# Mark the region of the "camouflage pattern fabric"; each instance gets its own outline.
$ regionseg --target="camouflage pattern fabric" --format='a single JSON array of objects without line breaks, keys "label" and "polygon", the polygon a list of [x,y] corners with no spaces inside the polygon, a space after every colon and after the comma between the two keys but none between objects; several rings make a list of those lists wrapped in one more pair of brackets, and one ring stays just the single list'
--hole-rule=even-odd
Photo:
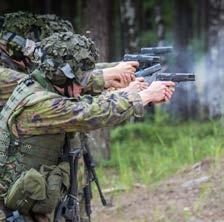
[{"label": "camouflage pattern fabric", "polygon": [[[68,31],[75,33],[72,24],[68,20],[64,20],[53,14],[39,14],[35,15],[31,13],[19,11],[20,12],[8,13],[4,15],[5,20],[2,27],[1,34],[2,35],[7,32],[15,33],[20,36],[24,38],[28,38],[36,42],[48,37],[55,33],[64,32],[70,32]],[[96,66],[97,69],[100,69],[112,67],[119,63],[97,63]],[[8,53],[14,55],[14,50],[19,51],[22,46],[16,46],[12,42],[10,48],[8,44],[8,50],[12,52]],[[38,40],[36,35],[34,35],[34,27],[38,34]]]},{"label": "camouflage pattern fabric", "polygon": [[[45,74],[46,78],[52,81],[52,83],[58,85],[62,85],[69,79],[74,79],[78,83],[84,86],[86,86],[90,77],[82,74],[85,71],[91,70],[95,67],[95,63],[98,57],[98,52],[95,47],[93,42],[89,39],[84,36],[78,35],[71,32],[65,32],[63,33],[56,33],[49,37],[42,40],[40,46],[44,53],[44,61],[40,63],[40,68]],[[86,78],[82,77],[86,76]]]},{"label": "camouflage pattern fabric", "polygon": [[[141,99],[138,95],[129,95],[126,93],[109,93],[101,95],[97,97],[92,97],[89,95],[74,99],[70,99],[48,91],[36,83],[38,91],[29,96],[23,100],[10,117],[8,124],[11,133],[19,137],[21,141],[22,141],[33,136],[50,134],[58,136],[58,134],[62,134],[65,132],[83,132],[107,126],[113,126],[127,119],[131,116],[143,116],[143,107]],[[79,183],[83,185],[82,179],[85,171],[80,170]]]},{"label": "camouflage pattern fabric", "polygon": [[17,85],[19,80],[25,77],[26,75],[26,74],[2,67],[0,67],[0,111],[1,109],[1,108],[6,102],[10,96],[14,89]]},{"label": "camouflage pattern fabric", "polygon": [[100,63],[96,63],[95,66],[96,69],[101,69],[110,68],[115,66],[118,65],[119,62],[113,62],[109,63],[105,62],[98,62]]},{"label": "camouflage pattern fabric", "polygon": [[39,14],[35,16],[38,18],[36,19],[43,21],[43,23],[46,25],[41,27],[41,39],[45,38],[49,36],[54,33],[58,32],[67,32],[69,31],[74,33],[74,29],[72,25],[72,23],[67,20],[64,20],[53,14]]},{"label": "camouflage pattern fabric", "polygon": [[[69,31],[74,32],[73,26],[69,21],[61,19],[55,15],[35,15],[31,13],[19,11],[14,13],[8,13],[4,15],[4,21],[2,26],[0,29],[0,41],[1,49],[0,64],[5,67],[11,68],[18,71],[31,72],[35,69],[32,68],[37,64],[34,61],[32,62],[33,66],[31,66],[30,59],[32,59],[33,52],[35,48],[35,42],[38,42],[47,37],[48,37],[56,32],[65,32]],[[12,58],[25,64],[25,68],[21,65],[16,64],[16,62],[12,60]],[[25,59],[27,61],[24,63]],[[16,36],[13,35],[16,34]]]},{"label": "camouflage pattern fabric", "polygon": [[[0,111],[10,96],[17,85],[18,81],[25,77],[27,74],[20,72],[15,71],[11,69],[0,67]],[[91,72],[89,81],[87,85],[84,90],[84,93],[88,93],[94,95],[101,93],[104,89],[104,82],[102,70],[95,70]]]},{"label": "camouflage pattern fabric", "polygon": [[[21,106],[10,119],[10,124],[14,122],[17,114],[22,119],[28,110],[33,106],[37,106],[41,104],[41,98],[51,107],[47,107],[46,116],[39,116],[45,120],[42,127],[38,127],[37,122],[41,125],[42,119],[38,120],[39,114],[45,113],[44,106],[33,112],[31,119],[28,118],[23,126],[19,120],[18,124],[22,127],[17,129],[17,125],[12,124],[11,128],[12,132],[17,132],[21,138],[25,138],[35,135],[45,135],[47,131],[50,134],[55,134],[54,127],[58,124],[59,133],[66,132],[83,131],[116,124],[126,119],[131,115],[141,116],[143,108],[141,100],[138,95],[129,95],[125,93],[104,94],[96,98],[90,96],[86,96],[74,99],[69,99],[62,97],[52,98],[49,92],[45,91],[36,93],[25,100],[26,105]],[[102,70],[97,70],[85,74],[88,78],[82,80],[83,72],[93,68],[97,57],[97,52],[92,42],[88,39],[82,36],[76,35],[77,41],[73,42],[75,34],[67,34],[63,35],[55,34],[50,39],[42,42],[42,46],[50,57],[45,64],[41,67],[45,72],[48,71],[47,76],[51,78],[58,70],[58,64],[60,69],[68,78],[71,73],[66,71],[69,65],[72,71],[72,79],[75,76],[76,81],[86,86],[83,93],[92,92],[95,94],[101,93],[104,87],[104,83]],[[45,16],[36,16],[35,24],[38,28],[34,31],[38,31],[38,35],[42,38],[49,35],[49,26],[53,32],[59,30],[58,24],[60,23],[57,17],[47,15]],[[16,29],[10,27],[9,31],[21,31],[19,34],[25,33],[26,37],[36,40],[35,32],[29,30],[33,21],[31,14],[26,16],[26,22],[20,20],[19,16],[14,14],[12,17],[7,18],[12,25],[14,20],[18,21]],[[79,177],[79,187],[85,186],[84,171],[84,164],[80,158]],[[48,108],[53,109],[61,117],[65,111],[65,118],[61,119],[56,115],[54,120],[55,126],[50,127],[51,121],[48,121],[49,116],[54,117],[54,113],[49,112]],[[33,122],[36,130],[39,134],[32,134],[25,126],[32,127],[27,124],[29,121]],[[111,64],[105,63],[98,66],[100,69],[114,66],[118,63]],[[70,31],[71,26],[66,30],[66,23],[60,31]],[[55,44],[55,36],[59,36],[60,43]],[[65,40],[66,44],[61,47],[58,45]],[[7,89],[11,89],[15,87],[15,82]],[[76,142],[79,142],[78,133],[76,133],[77,137]],[[47,21],[52,20],[51,26]],[[58,61],[59,55],[63,60]],[[76,116],[76,118],[70,117],[71,114]],[[23,13],[20,11],[20,16],[23,17]],[[109,104],[104,104],[104,99]],[[72,44],[68,47],[68,41]],[[92,111],[93,115],[87,114]],[[76,122],[79,127],[75,128]],[[48,127],[44,130],[46,123]],[[61,19],[61,24],[65,22]],[[68,56],[73,54],[73,58]],[[1,91],[0,93],[0,101],[1,99]],[[51,61],[54,61],[52,66]],[[57,123],[55,120],[60,120]],[[1,75],[5,78],[7,76]],[[61,81],[60,77],[58,80]]]},{"label": "camouflage pattern fabric", "polygon": [[7,32],[12,32],[24,37],[29,36],[29,33],[32,27],[35,23],[38,28],[41,24],[41,20],[38,21],[32,13],[30,13],[19,11],[20,12],[13,13],[9,13],[4,15],[4,22],[2,28],[2,33]]},{"label": "camouflage pattern fabric", "polygon": [[[128,95],[127,93],[123,92],[106,93],[95,97],[88,95],[75,99],[71,99],[57,95],[59,96],[57,98],[47,99],[49,93],[45,91],[38,92],[30,96],[24,100],[25,110],[21,112],[18,117],[18,112],[15,112],[16,122],[15,128],[16,128],[21,136],[32,135],[39,135],[48,133],[55,134],[62,132],[84,132],[100,128],[102,127],[113,126],[120,123],[133,115],[137,117],[142,117],[143,113],[143,105],[140,97],[138,94]],[[43,102],[43,97],[46,98]]]},{"label": "camouflage pattern fabric", "polygon": [[[4,22],[2,28],[2,33],[7,32],[12,32],[22,36],[23,37],[31,39],[36,42],[41,40],[51,35],[56,32],[65,32],[69,31],[74,32],[73,26],[72,25],[69,21],[61,19],[55,15],[35,15],[31,13],[19,11],[20,12],[9,13],[5,14],[4,17]],[[38,40],[35,32],[36,32],[38,32]]]}]

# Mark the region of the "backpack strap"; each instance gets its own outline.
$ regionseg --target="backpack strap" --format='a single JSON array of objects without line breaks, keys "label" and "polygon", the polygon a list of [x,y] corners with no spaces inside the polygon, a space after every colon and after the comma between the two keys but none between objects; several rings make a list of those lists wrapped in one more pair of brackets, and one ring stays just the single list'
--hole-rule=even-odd
[{"label": "backpack strap", "polygon": [[[5,153],[9,147],[10,143],[10,138],[13,138],[14,136],[10,134],[8,127],[8,121],[10,117],[15,110],[21,103],[25,98],[34,93],[34,90],[31,89],[35,87],[34,81],[28,76],[21,81],[15,89],[13,93],[3,108],[0,114],[0,151],[1,153]],[[15,140],[16,145],[18,146],[17,142],[19,141]]]}]

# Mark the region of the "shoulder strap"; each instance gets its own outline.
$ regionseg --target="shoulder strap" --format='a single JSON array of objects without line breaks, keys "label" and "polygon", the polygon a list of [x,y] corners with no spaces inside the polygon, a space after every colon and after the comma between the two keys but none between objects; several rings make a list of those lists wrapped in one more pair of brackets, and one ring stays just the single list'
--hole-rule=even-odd
[{"label": "shoulder strap", "polygon": [[5,124],[6,124],[9,118],[13,112],[24,99],[35,92],[31,89],[35,87],[30,77],[26,77],[21,81],[15,89],[5,105],[2,110],[0,114],[0,127]]},{"label": "shoulder strap", "polygon": [[8,149],[10,142],[10,138],[11,136],[8,127],[8,122],[9,118],[22,101],[28,96],[34,93],[32,89],[34,89],[34,82],[29,82],[31,81],[30,77],[26,77],[21,81],[15,89],[13,93],[10,97],[5,105],[2,110],[0,114],[0,152],[4,152]]},{"label": "shoulder strap", "polygon": [[47,91],[56,92],[51,83],[43,77],[43,73],[42,72],[38,70],[34,70],[31,75],[35,78],[35,79],[43,88],[49,90]]}]

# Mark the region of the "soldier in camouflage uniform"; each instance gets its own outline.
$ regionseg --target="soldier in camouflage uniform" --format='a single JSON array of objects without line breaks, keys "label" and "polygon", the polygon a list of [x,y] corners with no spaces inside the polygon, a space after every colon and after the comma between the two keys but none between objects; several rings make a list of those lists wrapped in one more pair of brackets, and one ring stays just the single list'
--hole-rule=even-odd
[{"label": "soldier in camouflage uniform", "polygon": [[[129,68],[121,65],[123,64],[119,64],[115,69],[107,69],[107,75],[102,75],[103,71],[105,72],[105,70],[95,70],[90,77],[89,82],[87,88],[86,86],[84,92],[88,92],[94,94],[100,93],[103,89],[111,86],[116,88],[116,86],[121,87],[121,85],[112,79],[114,78],[108,78],[112,73],[112,77],[114,72],[124,72]],[[0,105],[4,105],[5,101],[7,101],[12,91],[16,87],[17,83],[24,75],[23,73],[17,72],[10,69],[0,68],[0,89],[1,87],[0,96],[0,100],[1,104]],[[17,19],[17,29],[20,34],[24,32],[26,33],[23,35],[31,36],[33,40],[35,40],[33,32],[28,32],[30,26],[26,25],[24,29],[23,24],[23,15],[27,19],[25,24],[29,24],[27,22],[31,18],[33,18],[33,16],[18,12],[18,14],[8,14],[7,19],[9,23],[14,23]],[[14,52],[16,48],[18,51],[22,49],[16,47],[13,43],[11,48],[9,46],[10,56],[15,56]],[[114,66],[115,64],[102,64],[97,65],[101,68],[105,67]],[[56,22],[55,16],[51,16],[52,19],[56,26],[58,18]],[[42,18],[49,19],[49,15],[45,16],[39,16]],[[40,28],[37,30],[40,30],[42,23],[36,23]],[[48,28],[44,27],[45,35],[47,34],[47,29]],[[12,68],[17,69],[19,68],[20,71],[20,65]],[[11,32],[16,30],[11,30],[9,25],[4,27],[8,27]],[[32,19],[30,23],[33,27]],[[22,66],[22,68],[26,68],[26,66]],[[28,69],[21,69],[24,70],[28,71]],[[21,23],[19,21],[22,19]],[[129,66],[131,69],[133,67]],[[59,27],[60,29],[60,22]],[[133,72],[133,70],[130,71]],[[31,58],[26,58],[29,59]]]},{"label": "soldier in camouflage uniform", "polygon": [[[9,68],[13,68],[15,70],[26,72],[32,71],[29,59],[29,55],[33,53],[32,52],[33,42],[37,42],[47,37],[56,32],[74,31],[71,22],[63,20],[54,15],[35,15],[31,13],[24,12],[20,12],[12,13],[5,14],[4,17],[1,17],[1,39],[0,37],[1,60],[4,66],[10,65]],[[7,57],[14,59],[12,62],[8,62],[10,64],[7,64]],[[27,41],[31,39],[33,41]]]},{"label": "soldier in camouflage uniform", "polygon": [[92,42],[84,37],[70,33],[65,33],[55,34],[41,42],[41,46],[45,54],[39,69],[33,72],[30,77],[22,80],[12,94],[0,115],[1,144],[0,161],[1,166],[0,173],[0,192],[2,199],[4,196],[6,206],[13,210],[18,210],[24,215],[27,220],[44,221],[53,221],[53,212],[61,198],[69,190],[70,182],[69,184],[70,171],[68,162],[60,160],[62,154],[65,135],[70,132],[83,132],[107,126],[113,126],[122,122],[132,116],[138,117],[143,115],[143,106],[151,102],[159,102],[170,99],[172,92],[168,86],[174,86],[174,83],[168,82],[159,82],[153,83],[146,89],[138,93],[117,92],[104,94],[94,97],[88,95],[81,97],[76,93],[85,88],[90,77],[89,71],[94,68],[97,53]]},{"label": "soldier in camouflage uniform", "polygon": [[[15,87],[19,79],[25,76],[23,73],[29,73],[35,68],[37,62],[33,57],[33,52],[36,46],[34,42],[35,42],[49,36],[55,32],[66,31],[73,31],[72,24],[68,21],[63,20],[54,15],[35,15],[25,12],[19,12],[15,13],[7,13],[2,19],[2,25],[0,39],[0,65],[13,69],[13,71],[9,69],[0,68],[0,111],[2,105],[3,105]],[[104,86],[110,85],[114,88],[122,88],[126,86],[134,79],[134,74],[135,68],[138,64],[135,62],[122,62],[120,63],[100,63],[96,64],[96,69],[93,75],[92,82],[102,81],[102,72],[106,85]],[[22,71],[22,73],[16,72],[17,71]]]}]

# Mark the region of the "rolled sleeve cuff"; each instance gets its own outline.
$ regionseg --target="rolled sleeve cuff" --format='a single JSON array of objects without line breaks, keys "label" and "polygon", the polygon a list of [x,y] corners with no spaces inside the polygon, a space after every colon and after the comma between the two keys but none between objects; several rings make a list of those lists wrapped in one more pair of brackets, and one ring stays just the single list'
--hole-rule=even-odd
[{"label": "rolled sleeve cuff", "polygon": [[92,89],[94,93],[101,93],[104,89],[105,83],[103,75],[103,71],[99,69],[97,69],[93,71],[93,77],[92,75],[93,80]]},{"label": "rolled sleeve cuff", "polygon": [[129,101],[131,101],[133,105],[134,112],[134,116],[138,118],[142,118],[144,115],[144,108],[142,100],[139,94],[135,93],[137,94],[129,94],[128,97]]}]

